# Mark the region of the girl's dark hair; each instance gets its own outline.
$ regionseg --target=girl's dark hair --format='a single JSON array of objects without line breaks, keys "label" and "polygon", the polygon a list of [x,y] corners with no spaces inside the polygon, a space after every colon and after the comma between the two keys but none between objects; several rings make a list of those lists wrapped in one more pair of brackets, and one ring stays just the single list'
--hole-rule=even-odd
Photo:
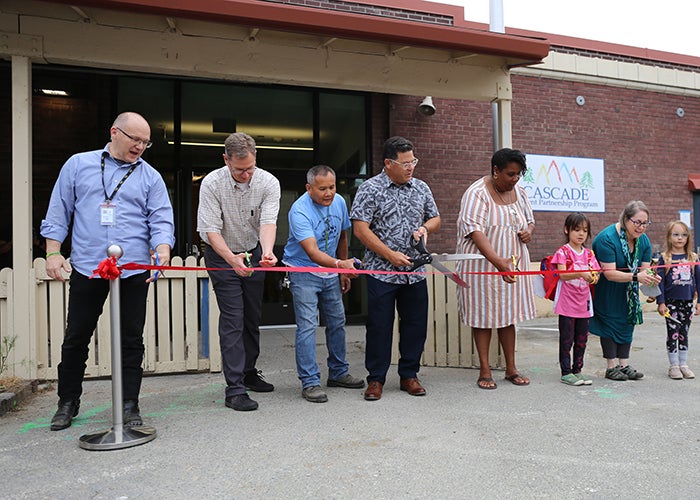
[{"label": "girl's dark hair", "polygon": [[586,241],[590,240],[592,231],[591,224],[589,220],[586,215],[580,212],[574,212],[569,214],[565,220],[564,224],[566,241],[568,242],[568,234],[572,231],[583,226],[587,227],[588,232]]}]

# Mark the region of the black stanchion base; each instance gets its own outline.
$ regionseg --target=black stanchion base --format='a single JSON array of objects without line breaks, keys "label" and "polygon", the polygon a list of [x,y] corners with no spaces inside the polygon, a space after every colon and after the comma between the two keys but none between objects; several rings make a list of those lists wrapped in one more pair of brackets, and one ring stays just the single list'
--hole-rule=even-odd
[{"label": "black stanchion base", "polygon": [[111,429],[90,434],[85,434],[79,438],[79,447],[88,450],[109,450],[122,449],[137,446],[149,442],[156,438],[156,429],[149,426],[137,426],[135,427],[122,427],[122,429],[111,428]]}]

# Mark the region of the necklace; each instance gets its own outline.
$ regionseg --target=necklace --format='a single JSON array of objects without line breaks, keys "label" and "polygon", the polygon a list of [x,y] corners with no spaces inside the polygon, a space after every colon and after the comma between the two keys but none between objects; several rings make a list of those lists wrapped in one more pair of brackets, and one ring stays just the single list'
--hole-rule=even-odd
[{"label": "necklace", "polygon": [[502,206],[505,208],[508,215],[510,229],[517,233],[520,229],[520,222],[517,211],[513,205],[515,200],[511,200],[510,192],[507,199],[503,197],[500,191],[496,188],[495,183],[491,180],[492,187],[503,204]]},{"label": "necklace", "polygon": [[507,200],[502,196],[501,191],[499,191],[492,179],[491,183],[493,188],[497,195],[504,205],[508,205],[512,203],[510,199],[510,193]]}]

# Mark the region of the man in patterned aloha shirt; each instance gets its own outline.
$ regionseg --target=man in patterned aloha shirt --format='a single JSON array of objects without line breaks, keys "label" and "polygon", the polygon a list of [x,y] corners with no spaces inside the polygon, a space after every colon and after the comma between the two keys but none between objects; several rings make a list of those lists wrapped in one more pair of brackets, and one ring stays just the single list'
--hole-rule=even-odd
[{"label": "man in patterned aloha shirt", "polygon": [[[354,233],[367,249],[364,260],[364,269],[386,272],[367,275],[368,305],[368,318],[366,326],[366,346],[365,365],[369,373],[364,398],[369,401],[380,400],[391,359],[392,338],[395,308],[399,313],[400,357],[398,367],[401,389],[414,396],[421,396],[427,394],[417,377],[426,338],[428,311],[428,292],[424,274],[391,274],[398,271],[407,271],[419,253],[409,245],[411,239],[426,238],[440,228],[440,216],[431,191],[426,183],[412,176],[419,159],[414,156],[412,143],[403,137],[391,137],[384,144],[382,172],[360,185],[350,212]],[[424,271],[424,266],[415,271]]]}]

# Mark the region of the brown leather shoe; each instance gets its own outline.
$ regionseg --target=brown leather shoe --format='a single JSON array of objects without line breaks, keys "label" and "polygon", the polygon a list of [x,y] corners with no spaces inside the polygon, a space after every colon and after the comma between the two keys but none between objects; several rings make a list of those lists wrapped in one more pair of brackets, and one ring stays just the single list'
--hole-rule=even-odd
[{"label": "brown leather shoe", "polygon": [[383,387],[383,383],[376,381],[370,381],[366,390],[364,394],[364,399],[370,401],[375,401],[381,399],[382,395]]},{"label": "brown leather shoe", "polygon": [[402,379],[400,383],[400,389],[407,392],[413,396],[423,396],[426,394],[426,390],[422,386],[417,378],[410,378],[408,379]]}]

